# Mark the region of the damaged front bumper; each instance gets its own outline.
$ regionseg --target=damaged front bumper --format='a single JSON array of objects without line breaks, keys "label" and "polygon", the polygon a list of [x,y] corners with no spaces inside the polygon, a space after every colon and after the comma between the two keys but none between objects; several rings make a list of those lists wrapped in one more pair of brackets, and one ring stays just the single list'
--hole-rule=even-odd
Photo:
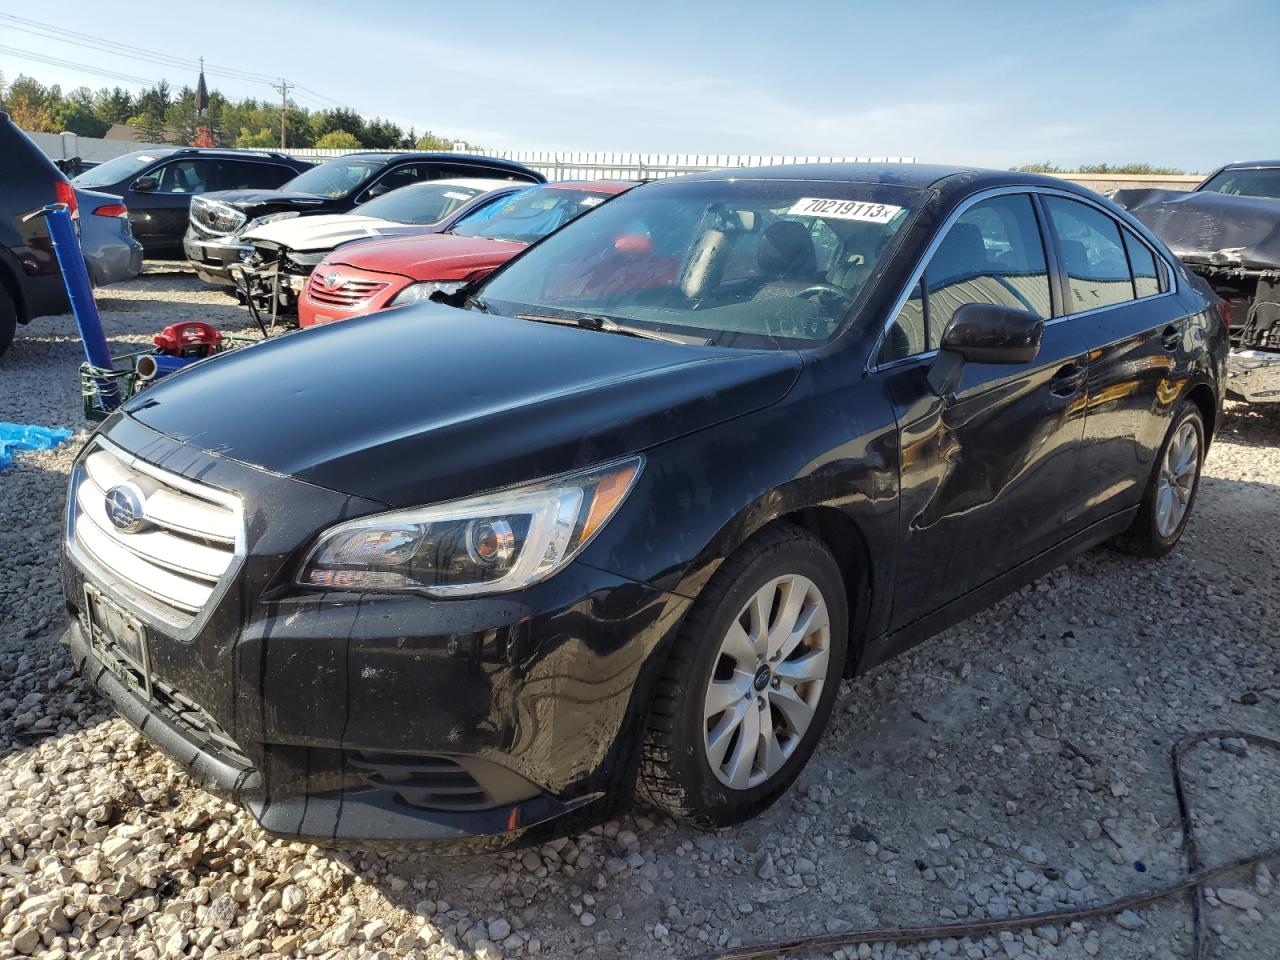
[{"label": "damaged front bumper", "polygon": [[1227,376],[1226,387],[1229,394],[1248,402],[1280,402],[1280,351],[1271,351],[1246,348],[1235,348],[1230,352],[1227,362]]}]

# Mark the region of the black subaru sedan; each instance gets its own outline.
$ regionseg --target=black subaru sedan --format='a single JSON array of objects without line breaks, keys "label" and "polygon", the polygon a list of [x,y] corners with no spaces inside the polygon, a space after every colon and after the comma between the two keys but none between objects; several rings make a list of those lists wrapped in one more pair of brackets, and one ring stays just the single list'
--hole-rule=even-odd
[{"label": "black subaru sedan", "polygon": [[202,362],[139,395],[105,423],[75,463],[67,511],[63,573],[75,662],[114,707],[203,785],[239,800],[272,833],[329,842],[440,841],[490,846],[581,827],[617,813],[636,796],[696,825],[729,825],[757,813],[786,791],[816,747],[843,677],[864,671],[1080,552],[1108,540],[1147,558],[1165,555],[1183,535],[1220,408],[1227,340],[1219,301],[1135,219],[1095,194],[1047,177],[927,166],[818,165],[714,173],[648,184],[605,203],[445,304],[421,304],[276,339]]}]

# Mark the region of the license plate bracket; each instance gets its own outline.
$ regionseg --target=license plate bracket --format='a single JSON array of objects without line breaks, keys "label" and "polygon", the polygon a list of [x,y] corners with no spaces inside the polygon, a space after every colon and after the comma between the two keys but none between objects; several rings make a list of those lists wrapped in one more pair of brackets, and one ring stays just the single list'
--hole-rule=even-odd
[{"label": "license plate bracket", "polygon": [[146,632],[141,622],[90,584],[84,584],[85,599],[83,621],[91,649],[97,658],[125,685],[147,700],[152,699],[151,670]]}]

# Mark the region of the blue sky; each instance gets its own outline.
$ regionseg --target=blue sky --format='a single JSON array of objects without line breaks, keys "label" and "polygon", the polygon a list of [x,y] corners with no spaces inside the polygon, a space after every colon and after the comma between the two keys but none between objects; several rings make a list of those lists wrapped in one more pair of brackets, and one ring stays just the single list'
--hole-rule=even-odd
[{"label": "blue sky", "polygon": [[[1280,117],[1273,104],[1280,81],[1280,4],[1267,0],[1147,0],[1143,2],[989,2],[867,3],[850,0],[626,3],[570,0],[466,3],[416,0],[268,0],[166,5],[113,0],[106,18],[100,0],[58,0],[48,22],[147,48],[284,77],[362,111],[496,148],[627,150],[680,153],[762,153],[914,156],[921,160],[1003,166],[1040,160],[1064,163],[1145,161],[1203,171],[1227,160],[1280,155]],[[180,71],[16,33],[0,20],[0,43],[144,77],[194,83]],[[0,53],[0,72],[25,72],[70,86],[111,82],[69,69],[25,62]],[[267,86],[220,79],[211,70],[209,81],[231,95],[275,96]],[[0,0],[0,11],[41,20],[30,4]]]}]

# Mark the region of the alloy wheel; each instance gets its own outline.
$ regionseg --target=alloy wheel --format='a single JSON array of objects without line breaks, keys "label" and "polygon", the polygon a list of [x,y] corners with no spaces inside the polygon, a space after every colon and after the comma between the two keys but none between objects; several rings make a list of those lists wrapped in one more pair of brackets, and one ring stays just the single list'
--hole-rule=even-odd
[{"label": "alloy wheel", "polygon": [[1199,435],[1193,423],[1189,421],[1180,425],[1167,446],[1157,481],[1155,518],[1157,529],[1161,537],[1168,538],[1175,534],[1187,512],[1194,489],[1199,467]]},{"label": "alloy wheel", "polygon": [[711,770],[723,784],[738,791],[757,787],[773,777],[792,755],[811,724],[827,678],[831,639],[828,604],[815,583],[801,575],[787,575],[771,579],[749,598],[723,637],[704,701],[704,745]]}]

